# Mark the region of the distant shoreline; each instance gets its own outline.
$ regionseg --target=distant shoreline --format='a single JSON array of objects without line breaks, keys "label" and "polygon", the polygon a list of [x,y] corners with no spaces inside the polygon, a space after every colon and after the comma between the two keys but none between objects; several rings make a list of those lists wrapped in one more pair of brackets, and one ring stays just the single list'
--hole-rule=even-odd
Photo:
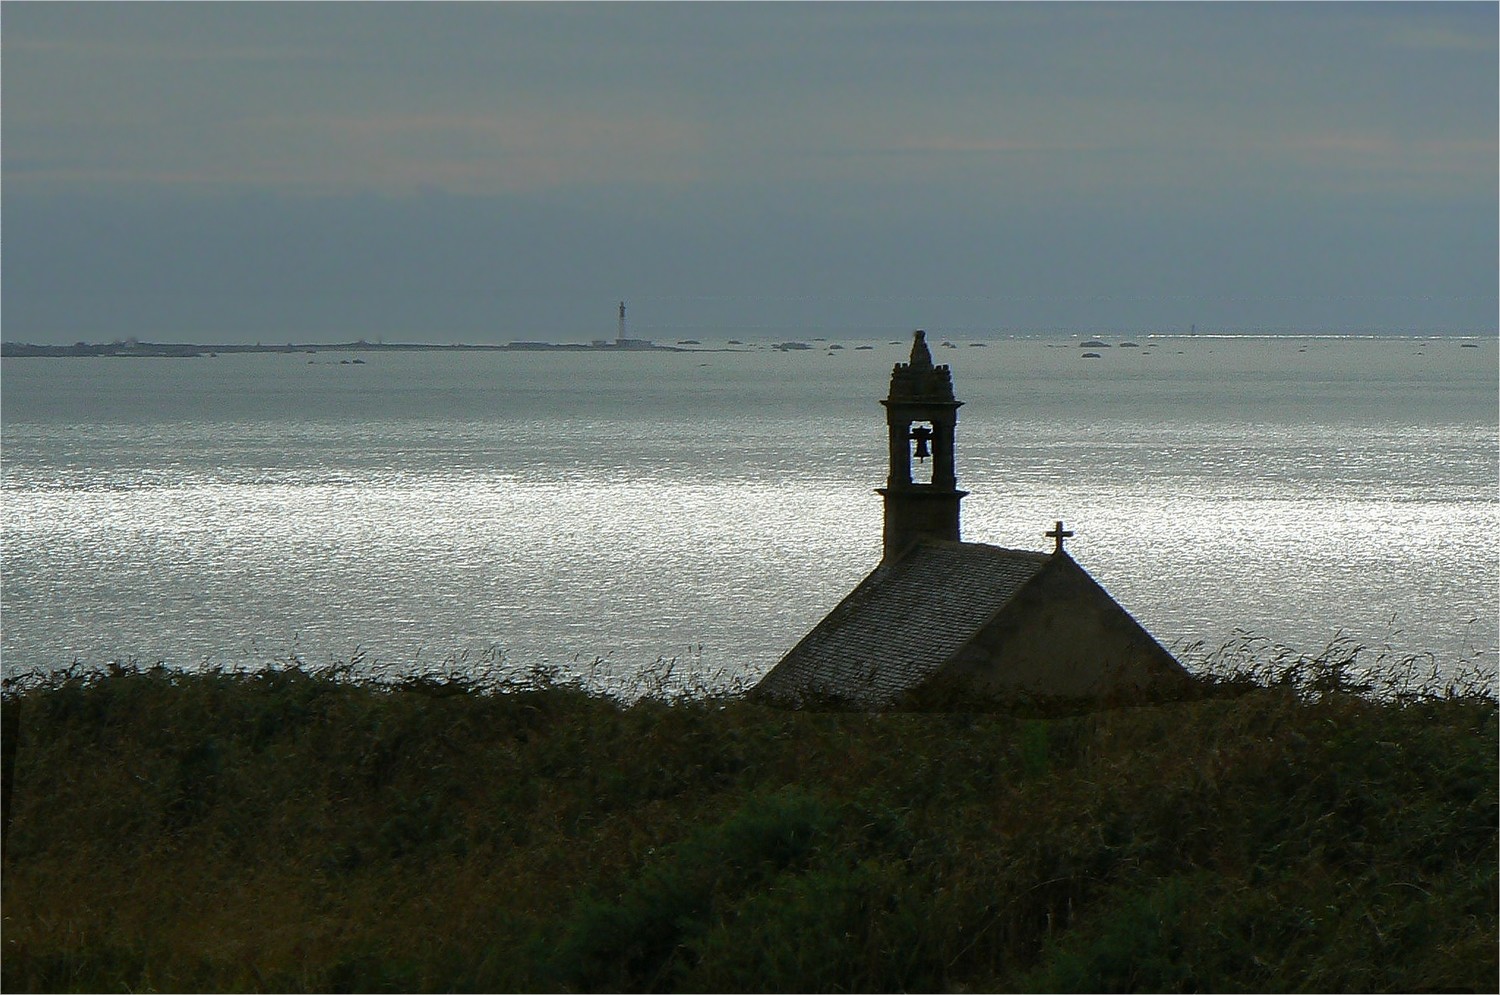
[{"label": "distant shoreline", "polygon": [[245,353],[310,354],[325,352],[529,351],[576,351],[605,353],[676,352],[695,351],[672,346],[657,345],[649,341],[629,339],[622,344],[610,340],[588,344],[518,341],[502,344],[373,343],[363,340],[343,343],[233,344],[212,344],[149,343],[132,340],[98,344],[81,342],[69,345],[39,345],[9,342],[0,343],[0,357],[9,358],[115,357],[138,358],[192,358]]},{"label": "distant shoreline", "polygon": [[[686,339],[675,345],[661,345],[643,339],[599,340],[589,343],[557,343],[541,341],[513,341],[506,343],[387,343],[358,340],[340,343],[222,344],[156,343],[128,339],[106,343],[38,344],[15,342],[0,343],[0,358],[68,358],[79,357],[142,358],[188,358],[213,357],[223,354],[313,354],[325,352],[359,353],[442,352],[549,352],[636,353],[741,352],[747,344],[731,339],[727,348]],[[1207,342],[1242,340],[1283,341],[1337,340],[1402,341],[1457,341],[1472,349],[1477,343],[1496,340],[1492,334],[1449,333],[1441,334],[1298,333],[1154,332],[1127,337],[1164,342]],[[816,349],[830,340],[819,336],[807,342],[769,342],[768,347],[779,351]],[[1059,344],[1065,340],[1098,335],[1092,332],[1086,334],[1003,336],[999,339],[1056,340]],[[996,339],[966,343],[985,346]],[[1106,343],[1069,342],[1085,346]],[[836,343],[828,348],[843,349]]]}]

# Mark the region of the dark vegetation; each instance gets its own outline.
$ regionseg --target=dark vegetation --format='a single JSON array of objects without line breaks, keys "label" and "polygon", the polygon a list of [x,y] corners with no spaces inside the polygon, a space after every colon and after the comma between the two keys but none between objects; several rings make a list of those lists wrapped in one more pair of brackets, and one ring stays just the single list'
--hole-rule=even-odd
[{"label": "dark vegetation", "polygon": [[1491,686],[1384,697],[1349,686],[1346,673],[1322,660],[1294,674],[1221,677],[1193,701],[1083,713],[861,714],[775,711],[740,697],[649,695],[628,705],[540,675],[483,690],[447,677],[366,684],[339,670],[187,675],[160,667],[48,678],[11,697],[21,716],[12,821],[4,851],[3,987],[7,990],[614,990],[1495,991],[1497,978],[1497,714]]}]

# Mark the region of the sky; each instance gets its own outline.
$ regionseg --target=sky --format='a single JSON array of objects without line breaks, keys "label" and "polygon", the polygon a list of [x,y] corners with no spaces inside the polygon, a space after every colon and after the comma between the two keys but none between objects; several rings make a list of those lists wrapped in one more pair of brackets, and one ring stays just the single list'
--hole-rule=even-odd
[{"label": "sky", "polygon": [[1497,119],[1497,4],[637,3],[4,3],[0,10],[3,87],[3,337],[8,341],[346,341],[475,342],[612,337],[617,299],[629,300],[633,335],[802,330],[810,336],[918,328],[975,335],[1057,330],[1494,333],[1497,323]]}]

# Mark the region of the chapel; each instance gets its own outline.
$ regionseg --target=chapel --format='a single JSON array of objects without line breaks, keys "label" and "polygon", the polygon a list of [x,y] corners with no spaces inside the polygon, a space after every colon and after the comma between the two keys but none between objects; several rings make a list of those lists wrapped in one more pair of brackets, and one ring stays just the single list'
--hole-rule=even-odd
[{"label": "chapel", "polygon": [[873,571],[767,673],[753,693],[774,704],[872,710],[935,707],[961,708],[995,700],[1121,703],[1167,697],[1191,680],[1181,665],[1064,550],[1064,540],[1074,534],[1058,522],[1046,535],[1056,543],[1051,553],[1009,549],[960,539],[960,503],[967,492],[957,488],[955,449],[958,408],[949,366],[934,365],[922,330],[915,333],[909,362],[894,365],[885,406],[889,448],[889,476],[879,493],[884,501],[883,558]]}]

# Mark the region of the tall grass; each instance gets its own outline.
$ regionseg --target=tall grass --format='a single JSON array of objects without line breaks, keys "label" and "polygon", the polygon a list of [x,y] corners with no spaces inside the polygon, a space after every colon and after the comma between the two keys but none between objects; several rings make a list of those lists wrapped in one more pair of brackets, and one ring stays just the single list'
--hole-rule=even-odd
[{"label": "tall grass", "polygon": [[377,685],[341,668],[186,674],[159,667],[54,676],[11,691],[22,712],[12,821],[4,855],[3,986],[9,990],[1079,990],[1494,990],[1496,982],[1497,720],[1492,685],[1452,683],[1383,695],[1340,660],[1261,660],[1267,666],[1224,668],[1192,701],[1076,714],[788,712],[648,675],[634,693],[612,696],[543,670],[483,680],[443,671]]}]

